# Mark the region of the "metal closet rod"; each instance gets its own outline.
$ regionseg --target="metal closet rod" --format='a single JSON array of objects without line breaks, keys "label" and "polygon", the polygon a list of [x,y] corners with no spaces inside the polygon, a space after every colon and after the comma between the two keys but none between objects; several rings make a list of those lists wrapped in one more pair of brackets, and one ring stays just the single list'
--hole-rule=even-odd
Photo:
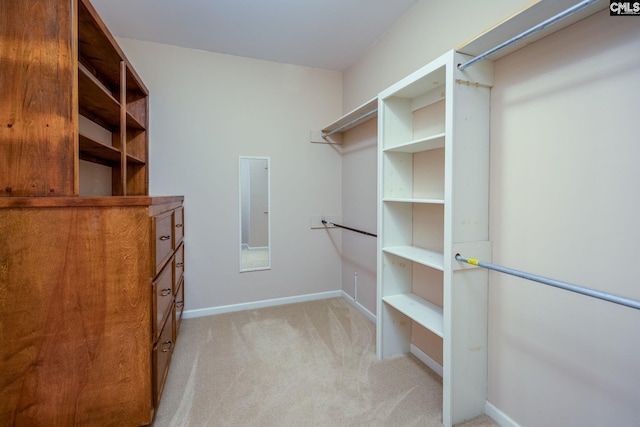
[{"label": "metal closet rod", "polygon": [[640,310],[640,301],[630,299],[595,290],[552,279],[489,263],[470,258],[464,257],[456,253],[455,259],[459,261],[519,277],[581,294]]},{"label": "metal closet rod", "polygon": [[377,235],[372,233],[349,227],[334,223],[327,221],[323,219],[322,222],[323,225],[330,225],[341,228],[345,229],[373,237],[377,237]]},{"label": "metal closet rod", "polygon": [[458,69],[462,70],[478,62],[516,42],[521,40],[555,23],[598,1],[599,0],[585,0],[577,4],[531,28],[491,49],[462,64],[458,65]]},{"label": "metal closet rod", "polygon": [[357,123],[362,120],[369,117],[374,114],[378,112],[377,108],[376,108],[346,123],[331,131],[327,133],[323,133],[322,138],[326,138],[336,133],[338,133],[352,125]]}]

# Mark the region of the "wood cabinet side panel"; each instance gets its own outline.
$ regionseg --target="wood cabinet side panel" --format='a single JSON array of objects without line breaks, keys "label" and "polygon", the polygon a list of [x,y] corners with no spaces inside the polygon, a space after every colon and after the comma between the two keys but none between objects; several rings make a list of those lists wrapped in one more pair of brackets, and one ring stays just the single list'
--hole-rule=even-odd
[{"label": "wood cabinet side panel", "polygon": [[118,419],[138,425],[150,423],[152,411],[151,354],[151,307],[149,269],[149,233],[147,208],[108,207],[81,208],[0,209],[0,336],[3,342],[1,353],[3,374],[0,378],[0,419],[15,425],[101,425]]},{"label": "wood cabinet side panel", "polygon": [[38,0],[0,1],[0,196],[61,196],[78,194],[77,181],[77,105],[75,101],[76,60],[74,12],[75,3],[68,0],[54,0],[43,2]]}]

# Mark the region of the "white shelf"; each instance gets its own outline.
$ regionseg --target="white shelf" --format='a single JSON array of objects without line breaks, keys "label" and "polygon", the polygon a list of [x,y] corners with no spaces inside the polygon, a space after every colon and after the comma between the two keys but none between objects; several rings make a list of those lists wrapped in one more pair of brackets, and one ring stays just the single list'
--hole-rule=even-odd
[{"label": "white shelf", "polygon": [[440,204],[440,205],[444,204],[444,199],[431,199],[411,198],[385,198],[381,201],[385,202],[400,203],[408,203],[429,204]]},{"label": "white shelf", "polygon": [[378,98],[376,97],[344,115],[321,130],[323,134],[326,134],[332,132],[343,127],[339,132],[344,132],[360,124],[377,117]]},{"label": "white shelf", "polygon": [[436,89],[444,87],[446,76],[446,70],[443,62],[435,60],[419,70],[409,75],[384,91],[380,94],[392,93],[394,97],[401,98],[414,99],[429,93]]},{"label": "white shelf", "polygon": [[[538,0],[522,9],[468,41],[457,47],[457,51],[468,55],[477,56],[522,33],[540,23],[577,4],[579,0]],[[574,23],[602,10],[609,6],[609,2],[601,0],[538,32],[507,47],[491,56],[490,59],[494,61]]]},{"label": "white shelf", "polygon": [[443,321],[443,309],[440,307],[414,294],[410,293],[408,294],[399,294],[381,298],[387,304],[404,314],[419,324],[423,326],[442,338],[444,330]]},{"label": "white shelf", "polygon": [[411,141],[400,145],[387,148],[382,151],[386,152],[395,152],[416,153],[445,147],[445,133],[440,133],[435,135]]},{"label": "white shelf", "polygon": [[398,256],[405,259],[442,271],[444,270],[444,257],[442,253],[440,253],[413,246],[396,246],[383,248],[383,252]]}]

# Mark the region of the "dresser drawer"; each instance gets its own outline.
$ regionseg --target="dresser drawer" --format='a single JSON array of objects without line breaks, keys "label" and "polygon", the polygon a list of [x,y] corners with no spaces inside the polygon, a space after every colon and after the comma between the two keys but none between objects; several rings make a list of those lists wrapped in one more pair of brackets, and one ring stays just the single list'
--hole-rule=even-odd
[{"label": "dresser drawer", "polygon": [[170,316],[163,328],[159,339],[153,350],[153,361],[154,399],[155,405],[157,408],[162,393],[175,343],[173,336],[174,331],[173,316]]},{"label": "dresser drawer", "polygon": [[182,242],[184,234],[184,223],[183,208],[181,207],[174,210],[173,218],[174,230],[174,248],[178,247],[178,245]]},{"label": "dresser drawer", "polygon": [[173,242],[173,211],[169,211],[152,217],[152,231],[151,235],[153,240],[152,243],[152,254],[154,257],[154,262],[152,263],[153,271],[153,276],[156,276],[158,272],[171,255],[174,249]]},{"label": "dresser drawer", "polygon": [[169,262],[153,282],[153,301],[154,321],[153,323],[154,339],[158,337],[163,322],[168,313],[170,312],[173,299],[173,271],[172,264]]},{"label": "dresser drawer", "polygon": [[183,276],[184,270],[184,243],[176,250],[173,263],[174,273],[174,288],[173,290],[175,294],[178,290],[177,288],[181,281]]},{"label": "dresser drawer", "polygon": [[175,331],[173,336],[175,341],[176,341],[178,334],[181,322],[184,305],[184,284],[183,280],[179,285],[177,293],[175,297],[174,324]]}]

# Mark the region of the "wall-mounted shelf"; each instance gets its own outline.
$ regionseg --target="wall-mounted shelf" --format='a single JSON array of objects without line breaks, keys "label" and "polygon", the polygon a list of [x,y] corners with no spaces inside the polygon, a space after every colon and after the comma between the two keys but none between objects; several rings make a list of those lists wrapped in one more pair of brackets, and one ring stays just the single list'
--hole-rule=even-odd
[{"label": "wall-mounted shelf", "polygon": [[[473,56],[477,56],[537,25],[575,5],[578,0],[539,0],[529,5],[471,39],[456,48],[458,52]],[[610,3],[603,0],[598,1],[544,29],[491,55],[490,60],[496,60],[528,45],[608,7]]]},{"label": "wall-mounted shelf", "polygon": [[325,127],[319,132],[311,131],[311,143],[342,144],[342,133],[359,125],[377,117],[377,110],[378,102],[376,97],[341,117]]}]

